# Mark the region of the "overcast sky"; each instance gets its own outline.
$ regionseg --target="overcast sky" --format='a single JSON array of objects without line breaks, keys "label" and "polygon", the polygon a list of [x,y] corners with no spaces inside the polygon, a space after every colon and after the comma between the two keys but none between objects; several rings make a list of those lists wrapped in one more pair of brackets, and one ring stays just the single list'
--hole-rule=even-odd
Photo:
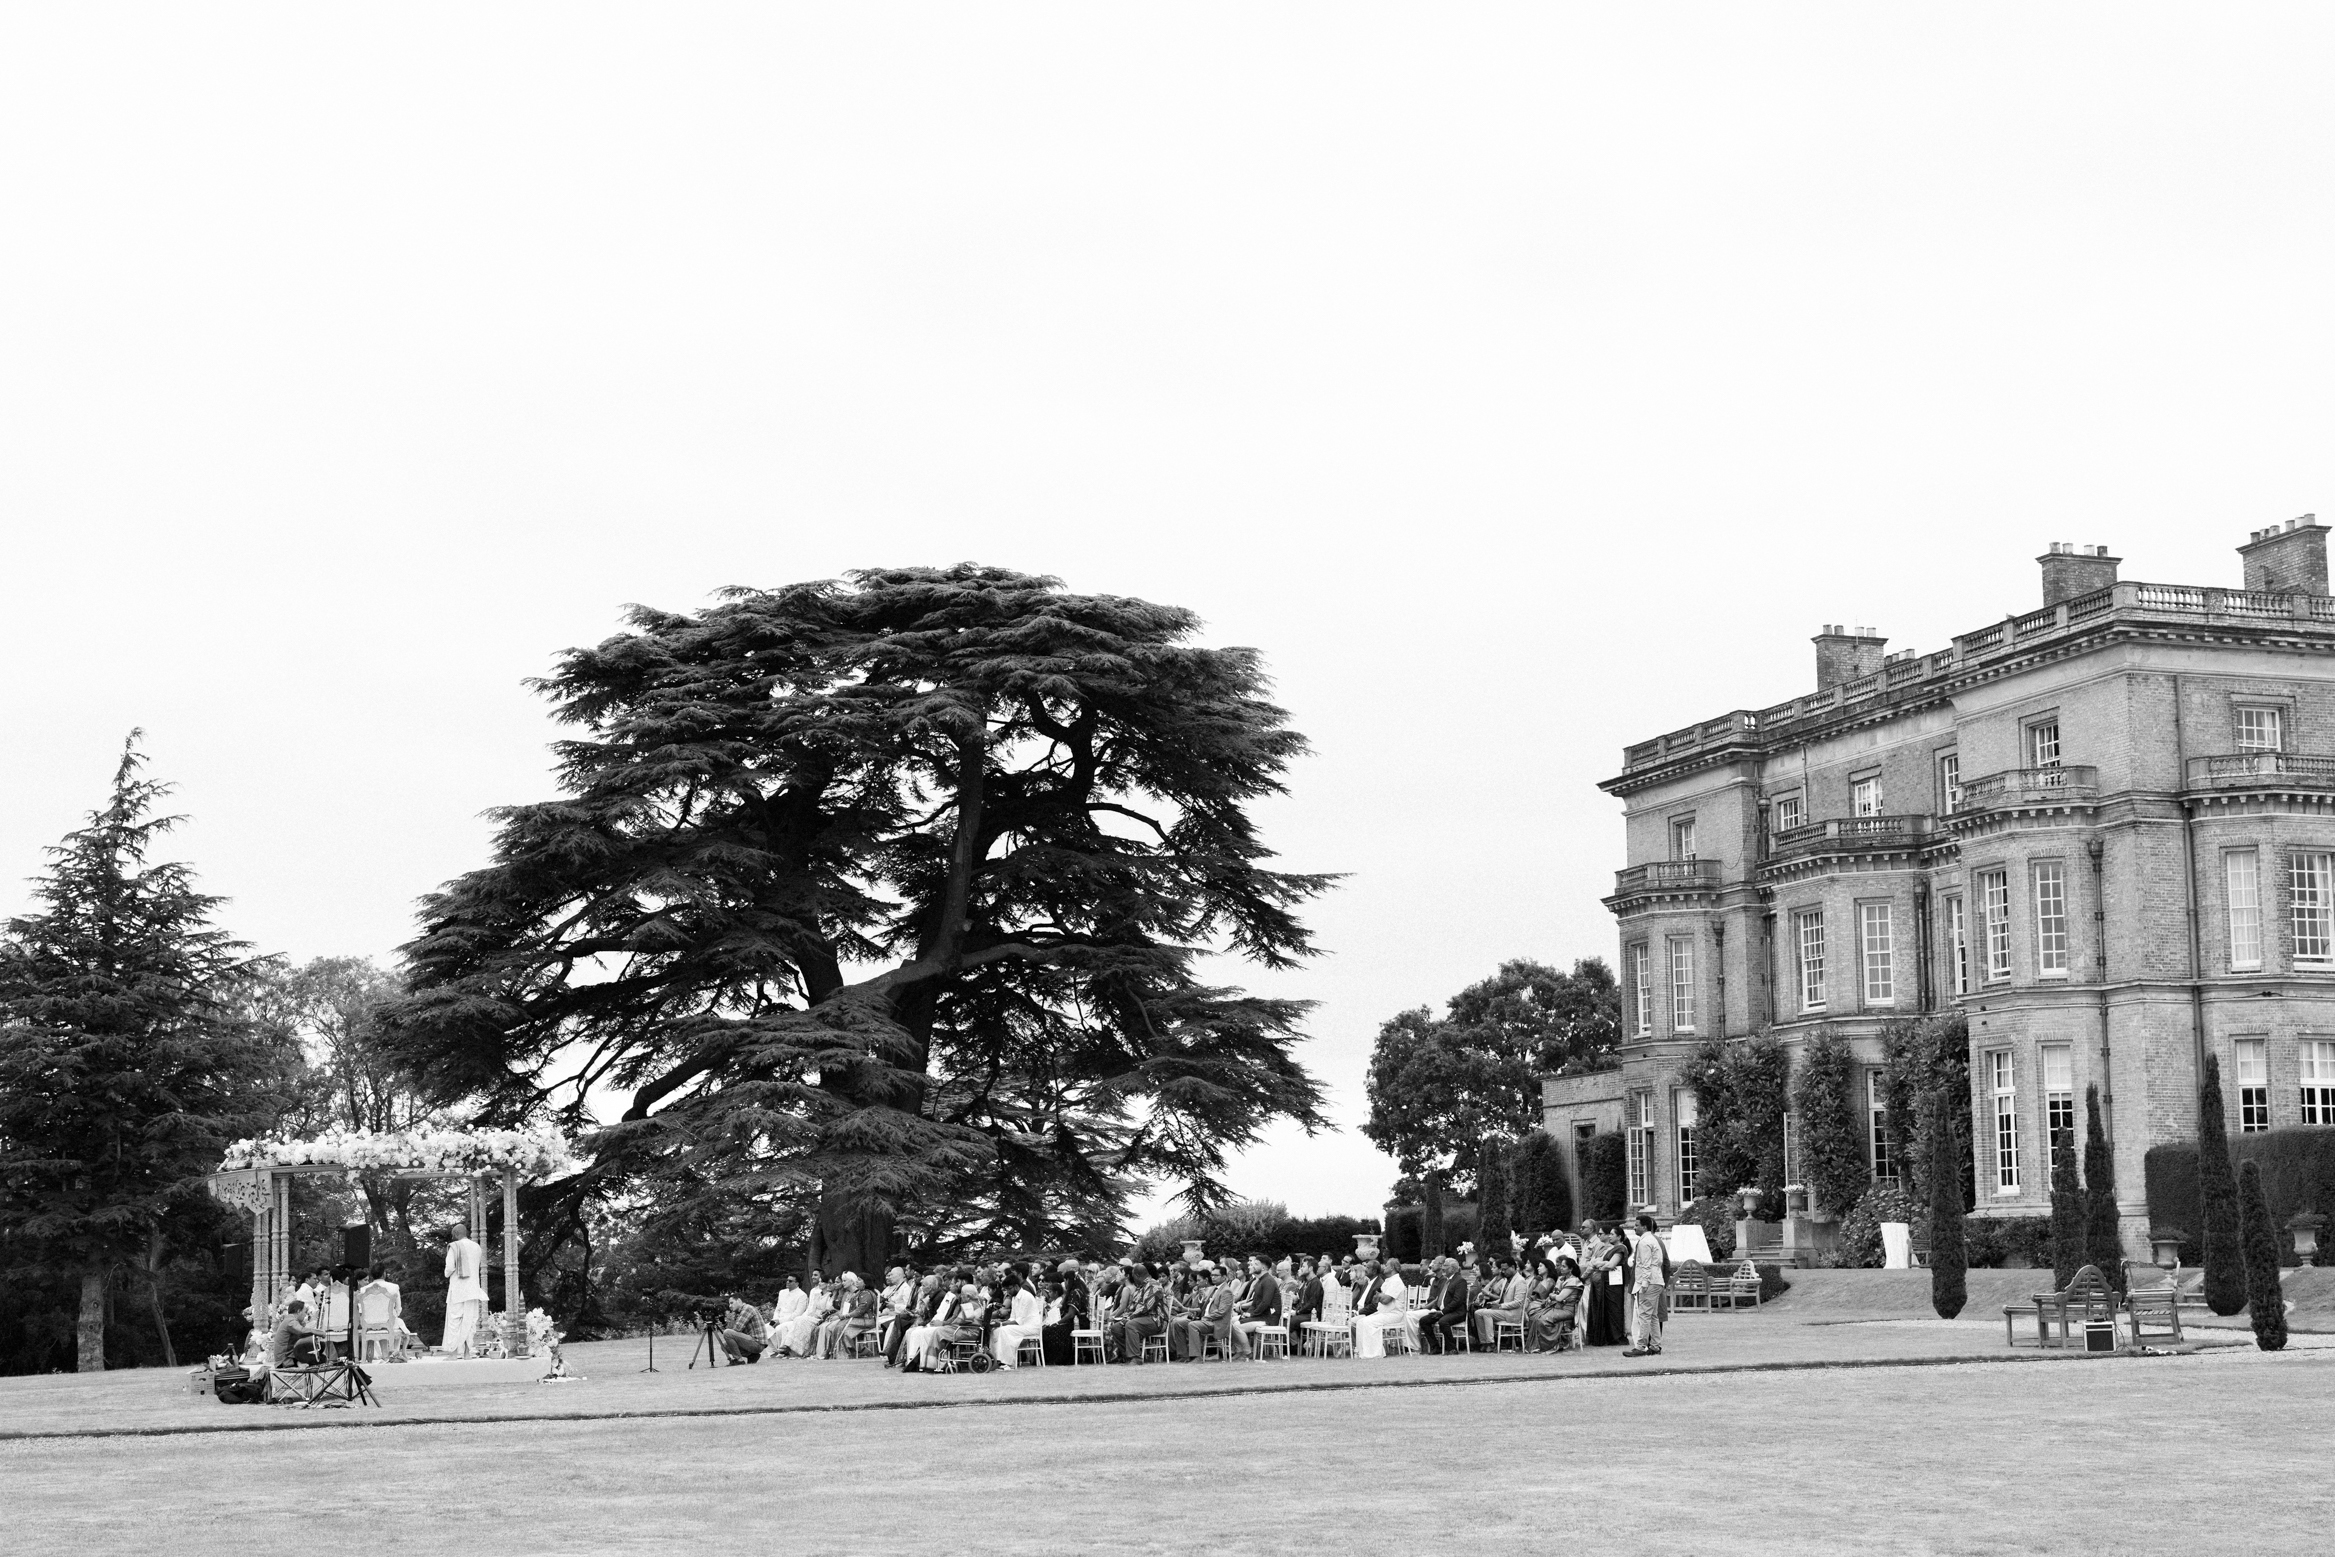
[{"label": "overcast sky", "polygon": [[2247,531],[2334,504],[2335,18],[2323,7],[1229,5],[1163,6],[17,6],[0,13],[0,626],[7,654],[0,909],[101,792],[130,726],[194,820],[177,841],[245,938],[290,956],[393,953],[421,892],[485,859],[485,807],[546,795],[549,724],[521,680],[615,629],[624,602],[690,609],[718,588],[973,558],[1197,609],[1215,642],[1259,645],[1315,753],[1264,822],[1290,866],[1349,875],[1312,916],[1327,956],[1263,988],[1321,1001],[1306,1051],[1347,1130],[1248,1153],[1235,1186],[1307,1213],[1373,1213],[1393,1168],[1354,1131],[1375,1026],[1521,957],[1608,957],[1620,807],[1597,790],[1628,741],[1814,689],[1810,633],[1839,620],[1924,650],[2040,599],[2033,557],[2054,540],[2111,545],[2130,579],[2236,584]]}]

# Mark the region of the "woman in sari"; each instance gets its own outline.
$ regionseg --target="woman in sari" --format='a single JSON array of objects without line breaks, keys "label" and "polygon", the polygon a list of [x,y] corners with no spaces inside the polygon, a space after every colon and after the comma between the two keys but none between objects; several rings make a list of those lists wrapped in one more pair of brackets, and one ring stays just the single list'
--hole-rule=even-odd
[{"label": "woman in sari", "polygon": [[1545,1265],[1526,1307],[1524,1349],[1536,1352],[1565,1350],[1575,1342],[1577,1314],[1582,1287],[1576,1263],[1569,1255],[1559,1255],[1552,1265]]},{"label": "woman in sari", "polygon": [[1049,1307],[1042,1339],[1047,1364],[1051,1366],[1071,1366],[1075,1355],[1073,1330],[1089,1327],[1090,1300],[1087,1287],[1076,1260],[1065,1260],[1057,1270],[1059,1286]]},{"label": "woman in sari", "polygon": [[1589,1233],[1586,1251],[1589,1264],[1585,1275],[1588,1285],[1585,1343],[1592,1346],[1621,1345],[1628,1341],[1627,1306],[1629,1290],[1625,1246],[1592,1222],[1585,1230]]}]

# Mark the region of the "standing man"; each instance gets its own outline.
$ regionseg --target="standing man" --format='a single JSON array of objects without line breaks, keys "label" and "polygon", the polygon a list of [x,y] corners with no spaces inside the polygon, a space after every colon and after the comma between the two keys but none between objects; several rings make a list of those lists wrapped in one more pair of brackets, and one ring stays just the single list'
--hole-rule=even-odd
[{"label": "standing man", "polygon": [[448,1244],[443,1270],[448,1282],[443,1350],[461,1359],[473,1357],[473,1339],[484,1317],[487,1295],[483,1282],[483,1250],[460,1226],[450,1225],[441,1231]]},{"label": "standing man", "polygon": [[1642,1212],[1638,1217],[1632,1255],[1635,1273],[1631,1344],[1624,1357],[1659,1355],[1662,1350],[1662,1300],[1665,1295],[1668,1255],[1656,1231],[1655,1217]]}]

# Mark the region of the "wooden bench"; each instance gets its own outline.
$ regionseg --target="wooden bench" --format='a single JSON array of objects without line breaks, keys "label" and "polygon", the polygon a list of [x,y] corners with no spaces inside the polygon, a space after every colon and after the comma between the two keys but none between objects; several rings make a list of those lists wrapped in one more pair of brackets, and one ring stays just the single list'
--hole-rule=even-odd
[{"label": "wooden bench", "polygon": [[1715,1296],[1709,1271],[1700,1261],[1688,1260],[1675,1267],[1668,1291],[1672,1312],[1711,1312]]},{"label": "wooden bench", "polygon": [[2140,1347],[2153,1336],[2180,1345],[2184,1340],[2179,1313],[2179,1296],[2175,1287],[2169,1285],[2130,1291],[2126,1296],[2125,1307],[2133,1344]]},{"label": "wooden bench", "polygon": [[1761,1307],[1763,1299],[1763,1284],[1758,1269],[1752,1261],[1746,1259],[1739,1264],[1731,1275],[1725,1297],[1730,1308],[1739,1308],[1747,1300],[1754,1309]]},{"label": "wooden bench", "polygon": [[[2031,1300],[2036,1314],[2038,1345],[2067,1347],[2073,1344],[2073,1327],[2078,1323],[2102,1320],[2115,1323],[2118,1301],[2096,1266],[2087,1265],[2079,1269],[2065,1290],[2034,1294]],[[2055,1322],[2058,1340],[2051,1339]]]}]

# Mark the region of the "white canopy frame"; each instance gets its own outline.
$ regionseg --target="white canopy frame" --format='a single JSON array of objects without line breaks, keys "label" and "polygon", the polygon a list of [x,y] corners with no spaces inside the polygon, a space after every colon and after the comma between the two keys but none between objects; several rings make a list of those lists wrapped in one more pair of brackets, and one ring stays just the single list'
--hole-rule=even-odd
[{"label": "white canopy frame", "polygon": [[296,1280],[291,1266],[292,1222],[291,1184],[294,1178],[317,1173],[352,1177],[363,1170],[393,1178],[468,1180],[467,1218],[470,1237],[484,1245],[488,1186],[499,1179],[502,1203],[505,1309],[497,1316],[506,1356],[529,1356],[519,1265],[517,1201],[519,1170],[513,1166],[491,1169],[396,1167],[365,1169],[318,1163],[262,1163],[246,1168],[226,1169],[208,1176],[206,1184],[214,1198],[251,1216],[253,1265],[251,1304],[254,1328],[264,1332],[272,1326],[277,1301]]}]

